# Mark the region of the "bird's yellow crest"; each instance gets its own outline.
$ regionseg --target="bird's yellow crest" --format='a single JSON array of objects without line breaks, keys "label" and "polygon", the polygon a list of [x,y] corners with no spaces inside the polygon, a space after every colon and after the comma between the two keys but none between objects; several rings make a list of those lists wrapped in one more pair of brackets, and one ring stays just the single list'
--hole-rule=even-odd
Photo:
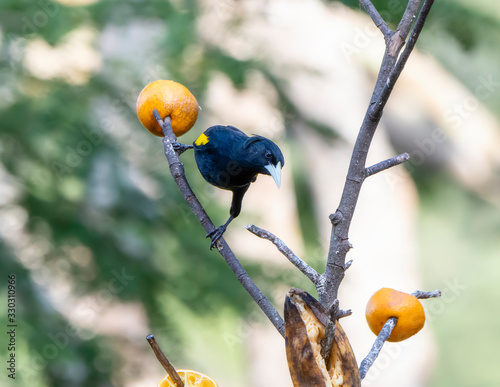
[{"label": "bird's yellow crest", "polygon": [[204,134],[206,133],[202,133],[197,139],[195,142],[196,147],[197,146],[201,146],[207,144],[209,142],[209,138]]}]

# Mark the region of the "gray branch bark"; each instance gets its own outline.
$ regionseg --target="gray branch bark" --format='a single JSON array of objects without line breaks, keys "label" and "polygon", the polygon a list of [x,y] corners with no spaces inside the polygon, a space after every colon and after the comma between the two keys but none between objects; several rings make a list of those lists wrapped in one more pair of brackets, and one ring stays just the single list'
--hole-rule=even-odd
[{"label": "gray branch bark", "polygon": [[270,232],[260,228],[254,225],[247,225],[246,227],[248,231],[261,238],[266,239],[272,242],[283,255],[293,264],[307,277],[316,285],[320,279],[320,275],[311,267],[300,258],[279,238]]}]

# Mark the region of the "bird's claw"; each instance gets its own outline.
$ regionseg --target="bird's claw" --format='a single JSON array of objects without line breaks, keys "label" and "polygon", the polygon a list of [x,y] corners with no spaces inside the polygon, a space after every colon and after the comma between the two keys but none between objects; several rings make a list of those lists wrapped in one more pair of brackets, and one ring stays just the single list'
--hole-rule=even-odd
[{"label": "bird's claw", "polygon": [[175,152],[179,155],[180,155],[186,151],[186,150],[195,148],[192,146],[194,145],[188,145],[180,143],[176,141],[172,143],[172,146]]},{"label": "bird's claw", "polygon": [[211,238],[210,249],[211,251],[215,246],[216,242],[220,239],[226,230],[226,226],[224,225],[223,225],[206,234],[206,238]]}]

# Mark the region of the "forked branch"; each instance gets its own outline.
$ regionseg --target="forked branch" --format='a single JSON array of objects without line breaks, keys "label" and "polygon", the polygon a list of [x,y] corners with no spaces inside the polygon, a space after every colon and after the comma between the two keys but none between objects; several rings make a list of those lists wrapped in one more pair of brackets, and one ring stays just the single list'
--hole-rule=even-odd
[{"label": "forked branch", "polygon": [[380,30],[386,39],[390,39],[390,36],[393,32],[388,26],[372,3],[368,0],[360,0],[360,3],[371,18],[374,23]]},{"label": "forked branch", "polygon": [[[420,0],[410,0],[401,21],[396,30],[398,36],[404,42],[413,24],[413,29],[409,39],[401,55],[397,57],[401,45],[395,44],[395,34],[391,35],[390,39],[386,39],[386,49],[373,94],[354,147],[340,203],[336,212],[332,217],[332,227],[329,251],[326,268],[324,275],[326,285],[319,295],[320,302],[324,305],[329,305],[337,296],[339,287],[344,277],[346,255],[349,249],[349,230],[363,182],[369,176],[405,161],[407,157],[403,155],[384,161],[366,169],[366,160],[370,145],[388,99],[410,55],[421,32],[434,0],[426,0],[421,8],[414,24],[414,18],[421,4]],[[382,27],[384,35],[387,36],[387,32],[380,20],[381,16],[376,11],[370,1],[360,1],[377,25]]]}]

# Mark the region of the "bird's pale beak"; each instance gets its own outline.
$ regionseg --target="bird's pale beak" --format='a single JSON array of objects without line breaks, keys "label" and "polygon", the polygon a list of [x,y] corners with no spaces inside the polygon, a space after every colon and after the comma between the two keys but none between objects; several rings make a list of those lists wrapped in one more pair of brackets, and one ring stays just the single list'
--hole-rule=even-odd
[{"label": "bird's pale beak", "polygon": [[276,166],[269,164],[266,166],[265,167],[273,178],[278,187],[279,188],[280,188],[281,180],[281,171],[282,165],[281,167],[281,162],[279,161]]}]

